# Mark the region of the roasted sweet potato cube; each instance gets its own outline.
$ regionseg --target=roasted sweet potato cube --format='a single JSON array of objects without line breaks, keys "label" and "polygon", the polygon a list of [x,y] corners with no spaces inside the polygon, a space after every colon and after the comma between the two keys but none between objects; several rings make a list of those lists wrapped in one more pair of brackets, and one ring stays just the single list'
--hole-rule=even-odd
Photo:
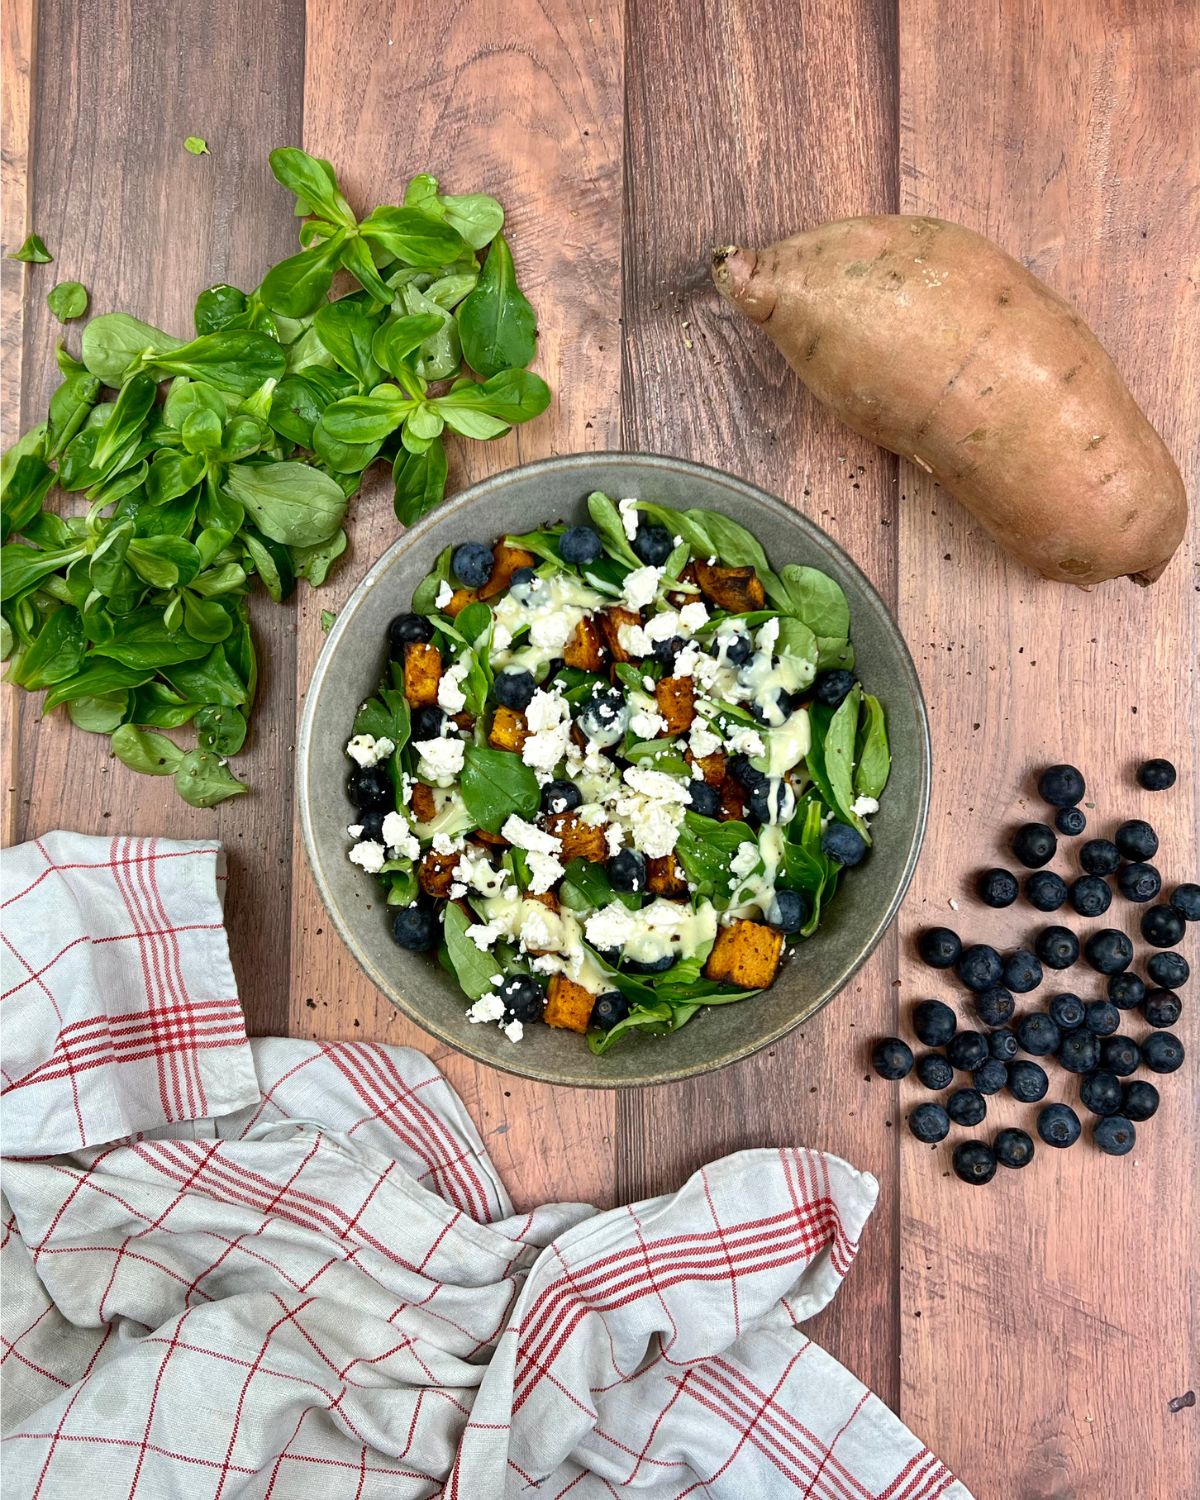
[{"label": "roasted sweet potato cube", "polygon": [[718,607],[731,613],[742,613],[762,609],[765,603],[765,591],[753,567],[732,567],[697,561],[695,565],[697,581],[704,596]]},{"label": "roasted sweet potato cube", "polygon": [[418,781],[411,786],[410,805],[414,818],[420,823],[430,823],[437,814],[436,799],[433,788],[426,784]]},{"label": "roasted sweet potato cube", "polygon": [[694,696],[694,680],[691,676],[675,677],[662,678],[655,686],[655,694],[658,713],[666,720],[665,735],[679,735],[690,727],[695,717]]},{"label": "roasted sweet potato cube", "polygon": [[476,590],[461,587],[455,590],[451,598],[444,607],[443,612],[447,615],[454,618],[470,604],[478,600],[480,594]]},{"label": "roasted sweet potato cube", "polygon": [[714,787],[720,788],[726,776],[726,757],[724,751],[717,751],[711,755],[703,757],[694,757],[689,755],[689,763],[699,767],[707,784]]},{"label": "roasted sweet potato cube", "polygon": [[593,825],[582,822],[574,813],[566,812],[547,816],[541,820],[541,826],[561,840],[562,852],[558,857],[565,863],[574,858],[582,858],[591,862],[603,862],[607,857],[607,849],[604,824]]},{"label": "roasted sweet potato cube", "polygon": [[[694,591],[673,590],[668,592],[667,598],[672,607],[678,609],[684,604],[695,601],[696,595]],[[689,562],[680,575],[679,581],[697,585],[695,563]]]},{"label": "roasted sweet potato cube", "polygon": [[528,727],[524,713],[502,706],[497,706],[488,738],[489,745],[493,748],[519,752],[523,747],[528,736]]},{"label": "roasted sweet potato cube", "polygon": [[594,996],[582,986],[560,974],[556,974],[551,978],[548,989],[548,999],[544,1015],[544,1022],[551,1027],[570,1029],[582,1033],[587,1031],[594,1002]]},{"label": "roasted sweet potato cube", "polygon": [[492,847],[508,847],[508,841],[499,833],[493,833],[481,828],[475,830],[470,837],[474,840]]},{"label": "roasted sweet potato cube", "polygon": [[747,805],[745,790],[732,776],[726,774],[720,785],[720,820],[743,820]]},{"label": "roasted sweet potato cube", "polygon": [[652,894],[670,898],[685,897],[689,894],[687,882],[672,852],[660,858],[647,858],[647,884]]},{"label": "roasted sweet potato cube", "polygon": [[604,663],[604,648],[599,626],[593,616],[585,616],[577,625],[574,632],[564,648],[563,657],[566,666],[592,672],[598,672]]},{"label": "roasted sweet potato cube", "polygon": [[536,893],[526,892],[526,899],[531,900],[543,905],[552,911],[556,912],[560,910],[559,898],[553,890]]},{"label": "roasted sweet potato cube", "polygon": [[436,704],[442,668],[441,654],[437,646],[422,642],[407,642],[404,648],[404,687],[405,697],[410,706],[416,708]]},{"label": "roasted sweet potato cube", "polygon": [[746,920],[738,920],[728,927],[720,929],[704,969],[705,976],[716,981],[731,983],[742,989],[763,989],[772,982],[778,969],[783,947],[783,934],[768,926]]},{"label": "roasted sweet potato cube", "polygon": [[513,575],[520,567],[536,566],[537,560],[533,554],[502,540],[493,547],[493,571],[489,581],[475,592],[477,599],[487,600],[501,593],[509,587]]},{"label": "roasted sweet potato cube", "polygon": [[459,853],[441,854],[431,850],[423,858],[418,870],[418,881],[421,888],[428,895],[438,898],[448,897],[453,878],[453,872],[459,862]]},{"label": "roasted sweet potato cube", "polygon": [[614,607],[605,611],[600,618],[600,630],[615,662],[628,662],[633,658],[620,644],[619,633],[622,626],[633,626],[642,624],[640,613],[620,607]]}]

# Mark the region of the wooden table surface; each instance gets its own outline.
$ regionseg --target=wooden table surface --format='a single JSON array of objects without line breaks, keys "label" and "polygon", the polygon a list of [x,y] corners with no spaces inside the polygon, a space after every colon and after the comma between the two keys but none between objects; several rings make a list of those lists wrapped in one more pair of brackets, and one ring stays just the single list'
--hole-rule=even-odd
[{"label": "wooden table surface", "polygon": [[[934,919],[997,942],[1016,935],[1017,915],[985,913],[969,895],[971,870],[995,861],[1005,829],[1034,810],[1033,768],[1066,758],[1086,769],[1094,830],[1136,813],[1157,823],[1168,877],[1197,879],[1197,529],[1152,591],[1119,581],[1085,594],[1041,581],[1004,558],[947,495],[819,410],[764,338],[716,301],[706,269],[712,243],[761,243],[831,216],[879,211],[934,212],[993,236],[1084,310],[1197,490],[1200,10],[1187,0],[540,0],[311,0],[209,0],[205,5],[9,0],[4,14],[5,248],[36,228],[57,256],[53,268],[4,263],[6,420],[38,420],[55,380],[45,291],[61,276],[85,281],[97,312],[119,307],[185,332],[195,292],[218,279],[249,287],[295,243],[290,199],[268,176],[267,150],[291,142],[331,159],[356,205],[393,200],[413,171],[432,169],[451,191],[489,190],[504,200],[522,280],[540,315],[542,370],[557,397],[549,413],[505,440],[453,451],[452,485],[546,454],[625,447],[678,454],[734,470],[806,511],[852,554],[895,610],[919,665],[930,709],[937,771],[927,850],[899,923],[839,1000],[775,1048],[713,1077],[643,1093],[557,1092],[480,1068],[435,1045],[370,990],[330,927],[311,882],[292,812],[295,721],[321,640],[319,611],[336,608],[397,530],[383,479],[355,502],[351,551],[329,587],[255,614],[265,673],[250,749],[238,764],[255,793],[206,814],[109,759],[105,743],[9,699],[9,842],[55,827],[223,838],[231,855],[229,925],[243,997],[254,1031],[406,1043],[432,1052],[462,1094],[519,1204],[563,1196],[610,1204],[675,1186],[698,1162],[741,1147],[790,1141],[827,1147],[879,1176],[881,1198],[847,1287],[812,1329],[984,1497],[1175,1499],[1199,1493],[1197,1409],[1168,1410],[1196,1379],[1196,1066],[1172,1079],[1132,1158],[1113,1161],[1083,1145],[979,1192],[948,1176],[946,1148],[922,1149],[899,1127],[916,1090],[865,1076],[868,1039],[895,1029],[914,998],[946,989],[912,961],[911,933]],[[1156,798],[1135,788],[1131,764],[1164,753],[1181,767],[1176,790]],[[185,135],[206,136],[211,156],[185,155]],[[1194,1001],[1181,1029],[1196,1045]]]}]

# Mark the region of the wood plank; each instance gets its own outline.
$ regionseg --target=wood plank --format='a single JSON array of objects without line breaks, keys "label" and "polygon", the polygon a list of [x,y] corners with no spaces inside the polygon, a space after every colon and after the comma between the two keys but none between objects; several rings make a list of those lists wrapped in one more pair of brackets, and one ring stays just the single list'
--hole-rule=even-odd
[{"label": "wood plank", "polygon": [[[217,280],[253,287],[268,264],[288,253],[293,223],[269,179],[267,151],[300,129],[303,37],[294,8],[264,0],[182,9],[169,27],[143,20],[114,25],[111,8],[92,1],[44,0],[39,4],[31,220],[57,259],[28,277],[22,421],[40,421],[58,376],[51,353],[63,330],[45,308],[45,293],[59,279],[80,279],[91,291],[92,311],[128,310],[157,325],[187,334],[195,294]],[[229,927],[241,990],[252,1030],[283,1029],[288,946],[295,614],[262,598],[254,614],[262,682],[247,753],[236,764],[255,791],[209,812],[187,807],[168,781],[135,775],[111,759],[105,738],[78,733],[61,712],[41,722],[38,697],[20,694],[15,837],[25,839],[52,828],[222,838],[230,858]],[[189,133],[206,136],[212,155],[193,158],[182,147]],[[78,325],[66,332],[69,346],[78,350]]]},{"label": "wood plank", "polygon": [[[547,415],[499,442],[452,444],[452,489],[518,463],[557,453],[616,446],[619,431],[622,18],[618,0],[545,4],[532,0],[428,6],[328,0],[310,5],[304,145],[333,161],[353,204],[397,201],[410,174],[432,170],[449,192],[489,191],[504,203],[522,285],[539,313],[540,349],[537,364],[557,398]],[[520,1206],[562,1197],[607,1202],[613,1195],[611,1094],[550,1089],[484,1069],[432,1042],[369,986],[327,923],[296,837],[291,1033],[324,1037],[372,1037],[415,1046],[435,1057],[471,1109],[506,1182]],[[398,535],[386,477],[374,481],[355,507],[351,555],[330,587],[303,600],[298,645],[300,698],[320,648],[319,610],[338,607],[365,569]]]},{"label": "wood plank", "polygon": [[[1122,1494],[1181,1500],[1200,1491],[1197,1424],[1166,1403],[1195,1383],[1190,1271],[1195,1259],[1197,1194],[1194,1070],[1163,1080],[1159,1116],[1140,1127],[1135,1155],[1112,1161],[1083,1143],[1053,1160],[1046,1149],[1023,1175],[974,1192],[946,1175],[948,1148],[927,1154],[906,1137],[902,1154],[902,1415],[979,1494],[1089,1496]],[[1081,0],[1067,7],[1025,1],[964,9],[945,0],[908,0],[901,8],[902,209],[954,218],[996,239],[1080,307],[1123,369],[1135,394],[1181,460],[1193,503],[1197,492],[1196,412],[1200,409],[1200,328],[1196,292],[1200,173],[1185,121],[1197,119],[1197,8]],[[1195,877],[1195,832],[1200,823],[1194,729],[1199,720],[1195,533],[1152,590],[1114,581],[1085,594],[1041,581],[1006,559],[946,496],[906,469],[902,477],[901,618],[927,684],[937,765],[930,841],[902,922],[905,935],[947,917],[975,940],[1014,940],[1029,924],[1030,909],[987,914],[967,890],[972,869],[996,861],[1011,824],[1042,813],[1032,783],[1038,766],[1067,759],[1089,777],[1090,833],[1105,834],[1125,815],[1151,818],[1163,842],[1158,862],[1169,881]],[[1164,754],[1180,766],[1179,784],[1167,795],[1140,792],[1130,773],[1141,757]],[[905,996],[949,992],[909,960],[903,971]],[[991,1109],[984,1133],[1036,1114],[1009,1101]],[[1101,992],[1096,977],[1079,968],[1036,998],[1070,985],[1091,999]],[[1130,908],[1118,900],[1106,921],[1133,930]],[[1193,1049],[1198,1038],[1193,1009],[1179,1029]],[[1065,874],[1075,863],[1069,851],[1054,863]],[[906,1108],[919,1090],[903,1085]]]},{"label": "wood plank", "polygon": [[[624,446],[680,453],[739,473],[805,511],[842,543],[888,599],[894,596],[894,460],[848,433],[810,399],[767,340],[718,303],[708,276],[708,250],[723,242],[765,243],[832,216],[894,207],[896,153],[892,9],[877,0],[776,0],[752,7],[664,0],[631,0],[628,25],[628,156],[626,172]],[[813,1335],[890,1402],[897,1401],[895,1141],[887,1092],[863,1082],[856,1056],[865,1037],[894,1025],[895,944],[890,937],[840,999],[770,1051],[708,1077],[619,1099],[617,1198],[634,1197],[674,1187],[701,1162],[746,1146],[799,1143],[822,1146],[877,1174],[884,1188],[856,1268],[832,1308],[812,1324]]]}]

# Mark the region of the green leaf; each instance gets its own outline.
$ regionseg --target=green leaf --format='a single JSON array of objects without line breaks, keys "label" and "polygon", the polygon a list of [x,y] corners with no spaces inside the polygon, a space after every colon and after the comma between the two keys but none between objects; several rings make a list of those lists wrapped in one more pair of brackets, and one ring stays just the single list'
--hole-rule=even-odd
[{"label": "green leaf", "polygon": [[257,390],[267,381],[281,377],[285,371],[286,359],[280,346],[267,335],[252,331],[226,331],[202,335],[171,352],[156,355],[150,363],[158,375],[185,375],[246,397]]},{"label": "green leaf", "polygon": [[447,221],[473,249],[478,250],[490,243],[499,233],[504,224],[504,210],[497,200],[485,194],[466,195],[442,195],[440,199]]},{"label": "green leaf", "polygon": [[460,789],[464,803],[478,826],[490,832],[498,832],[507,818],[514,813],[528,819],[538,810],[540,789],[534,773],[516,753],[470,744],[465,749],[464,769],[460,781]]},{"label": "green leaf", "polygon": [[346,551],[348,540],[346,532],[340,528],[332,537],[323,542],[304,547],[291,547],[290,552],[293,570],[297,578],[305,578],[312,587],[319,587],[324,584],[333,563]]},{"label": "green leaf", "polygon": [[359,238],[350,238],[342,250],[341,265],[358,279],[361,286],[374,301],[385,307],[392,302],[391,289],[379,274],[367,242]]},{"label": "green leaf", "polygon": [[349,443],[333,436],[326,427],[324,414],[313,429],[312,447],[317,460],[334,474],[356,475],[361,473],[377,456],[383,440]]},{"label": "green leaf", "polygon": [[230,707],[241,707],[249,701],[248,685],[229,664],[224,646],[218,644],[199,661],[170,666],[162,673],[185,700]]},{"label": "green leaf", "polygon": [[436,313],[420,313],[411,315],[391,317],[375,330],[372,350],[375,361],[394,376],[399,376],[409,355],[422,346],[424,342],[439,332],[446,320]]},{"label": "green leaf", "polygon": [[247,308],[247,295],[232,285],[221,283],[208,288],[199,295],[194,306],[194,325],[198,335],[221,331],[245,315]]},{"label": "green leaf", "polygon": [[245,717],[238,709],[214,705],[205,707],[195,715],[195,725],[198,735],[198,748],[224,756],[236,754],[243,746],[247,731],[247,723]]},{"label": "green leaf", "polygon": [[454,547],[448,545],[440,553],[433,568],[417,586],[412,596],[411,607],[413,613],[431,615],[436,611],[435,599],[443,581],[449,581]]},{"label": "green leaf", "polygon": [[207,142],[200,136],[187,136],[184,141],[184,148],[188,153],[196,156],[210,154]]},{"label": "green leaf", "polygon": [[886,786],[890,772],[890,753],[884,711],[881,703],[876,697],[864,693],[862,697],[862,709],[857,738],[854,789],[857,794],[878,799]]},{"label": "green leaf", "polygon": [[54,472],[41,456],[31,453],[21,455],[5,475],[0,492],[0,527],[5,541],[12,534],[21,533],[39,512],[55,477]]},{"label": "green leaf", "polygon": [[604,492],[595,491],[588,496],[587,503],[590,518],[610,554],[634,568],[641,568],[641,561],[633,551],[625,532],[624,525],[617,506]]},{"label": "green leaf", "polygon": [[175,787],[181,798],[191,806],[205,808],[214,806],[230,797],[247,792],[247,787],[230,772],[217,755],[201,749],[195,749],[184,755],[175,771]]},{"label": "green leaf", "polygon": [[378,206],[359,226],[360,234],[383,249],[394,258],[409,266],[439,268],[457,260],[467,252],[467,244],[459,233],[447,223],[418,209],[389,206]]},{"label": "green leaf", "polygon": [[536,316],[531,305],[518,288],[511,254],[503,234],[498,234],[491,245],[476,287],[459,307],[456,316],[465,359],[472,369],[487,378],[501,371],[528,366],[536,352]]},{"label": "green leaf", "polygon": [[272,394],[269,421],[274,430],[302,447],[312,448],[313,429],[328,404],[328,398],[301,375],[289,374],[279,381]]},{"label": "green leaf", "polygon": [[165,627],[158,609],[147,606],[130,614],[122,621],[120,636],[109,641],[95,644],[93,654],[110,658],[132,669],[160,669],[204,657],[210,648],[186,634],[169,632]]},{"label": "green leaf", "polygon": [[41,689],[70,678],[78,672],[84,660],[84,636],[79,612],[68,605],[51,613],[45,621],[32,645],[25,651],[11,678],[29,690]]},{"label": "green leaf", "polygon": [[855,796],[853,785],[854,748],[862,688],[856,686],[833,714],[817,703],[810,711],[812,741],[806,765],[831,810],[843,821],[852,825],[869,841],[869,833],[861,817],[851,811]]},{"label": "green leaf", "polygon": [[734,883],[730,870],[730,864],[743,843],[757,844],[757,837],[747,824],[734,820],[721,822],[687,811],[681,825],[675,852],[689,882],[694,885],[698,896],[728,898]]},{"label": "green leaf", "polygon": [[313,327],[322,344],[336,362],[363,386],[371,387],[380,379],[380,369],[372,353],[372,345],[376,332],[376,322],[359,303],[349,297],[319,307],[313,318]]},{"label": "green leaf", "polygon": [[296,216],[314,215],[349,228],[355,225],[356,219],[349,205],[339,190],[332,164],[326,160],[313,157],[300,148],[284,147],[273,150],[269,157],[271,170],[277,181],[297,195]]},{"label": "green leaf", "polygon": [[89,296],[87,290],[81,283],[74,281],[65,281],[57,284],[47,295],[47,304],[51,313],[61,322],[67,322],[79,318],[86,313],[89,303]]},{"label": "green leaf", "polygon": [[226,493],[244,507],[264,536],[289,545],[310,546],[328,540],[339,527],[346,510],[346,497],[333,479],[312,467],[293,460],[269,464],[235,464],[230,466],[225,483]]},{"label": "green leaf", "polygon": [[205,462],[203,455],[194,455],[169,452],[161,452],[149,467],[146,480],[146,491],[147,501],[152,507],[164,505],[186,494],[198,484],[204,472]]},{"label": "green leaf", "polygon": [[447,461],[443,442],[436,438],[422,453],[411,453],[403,449],[398,453],[393,466],[393,476],[395,484],[394,507],[397,518],[403,525],[410,526],[438,505],[444,497],[447,475]]},{"label": "green leaf", "polygon": [[134,690],[128,713],[123,718],[142,727],[177,728],[191,722],[203,705],[187,700],[165,682],[151,681]]},{"label": "green leaf", "polygon": [[[451,312],[427,295],[414,283],[408,283],[401,290],[401,300],[408,316],[438,320],[437,326],[420,342],[414,364],[415,371],[422,380],[438,380],[450,378],[458,373],[463,356],[457,324]],[[405,368],[398,364],[392,371],[399,379],[404,380]]]},{"label": "green leaf", "polygon": [[68,705],[68,713],[72,723],[82,730],[95,733],[110,733],[124,720],[128,709],[129,697],[128,691],[118,691],[107,695],[75,698]]},{"label": "green leaf", "polygon": [[67,567],[76,560],[86,555],[86,547],[82,545],[45,551],[18,544],[11,544],[0,547],[0,601],[5,601],[23,594],[36,585],[42,578]]},{"label": "green leaf", "polygon": [[362,705],[354,721],[353,734],[368,734],[377,739],[383,737],[391,739],[398,750],[409,742],[411,727],[411,716],[409,707],[403,693],[393,688],[383,687],[378,694]]},{"label": "green leaf", "polygon": [[259,575],[271,598],[278,603],[291,594],[295,586],[295,576],[290,556],[286,547],[281,544],[256,535],[252,530],[246,529],[242,534],[241,539],[255,571]]},{"label": "green leaf", "polygon": [[233,623],[228,613],[216,599],[201,597],[186,589],[182,595],[184,629],[193,640],[207,646],[223,641],[232,631]]},{"label": "green leaf", "polygon": [[82,366],[70,360],[70,365],[64,368],[65,379],[52,396],[49,404],[44,457],[56,460],[83,426],[96,403],[101,388],[99,380]]},{"label": "green leaf", "polygon": [[339,441],[352,444],[380,442],[398,428],[415,404],[395,386],[384,384],[369,395],[348,397],[328,405],[322,417],[322,425],[328,434]]},{"label": "green leaf", "polygon": [[293,318],[303,318],[313,313],[328,294],[347,234],[343,228],[326,240],[279,263],[268,272],[259,290],[263,302],[275,311]]},{"label": "green leaf", "polygon": [[337,619],[336,612],[326,609],[322,609],[320,613],[320,627],[323,633],[327,634]]},{"label": "green leaf", "polygon": [[99,433],[91,462],[93,469],[102,476],[109,473],[117,459],[124,454],[130,442],[139,432],[155,400],[158,385],[150,375],[140,372],[131,376],[122,388],[105,424]]},{"label": "green leaf", "polygon": [[850,610],[843,591],[834,579],[814,568],[793,564],[784,567],[778,577],[783,593],[776,601],[779,607],[803,621],[813,632],[815,636],[844,641],[848,638],[850,627]]},{"label": "green leaf", "polygon": [[49,252],[40,236],[35,233],[30,233],[25,239],[19,249],[9,255],[9,259],[30,263],[49,263],[53,261],[53,257]]},{"label": "green leaf", "polygon": [[141,578],[156,588],[169,589],[191,582],[201,570],[201,557],[196,547],[179,535],[156,535],[145,537],[135,537],[129,544],[124,558]]},{"label": "green leaf", "polygon": [[112,734],[111,745],[114,754],[123,764],[140,773],[159,776],[175,774],[184,757],[183,751],[165,736],[136,727],[132,724],[123,724]]},{"label": "green leaf", "polygon": [[496,991],[491,981],[502,973],[496,960],[489,951],[479,949],[467,935],[470,919],[457,904],[449,903],[443,909],[443,925],[448,959],[461,988],[468,999],[477,1000]]},{"label": "green leaf", "polygon": [[127,667],[119,662],[93,657],[86,660],[78,673],[57,684],[48,692],[43,705],[44,712],[49,712],[62,703],[86,697],[101,697],[129,688],[138,686],[152,676],[152,669]]},{"label": "green leaf", "polygon": [[222,444],[223,427],[221,419],[216,413],[206,410],[196,410],[185,419],[180,430],[183,445],[187,453],[193,455],[213,454]]},{"label": "green leaf", "polygon": [[85,328],[82,337],[82,359],[88,370],[107,386],[118,387],[130,365],[146,353],[160,355],[182,347],[184,342],[125,313],[109,313],[93,318]]}]

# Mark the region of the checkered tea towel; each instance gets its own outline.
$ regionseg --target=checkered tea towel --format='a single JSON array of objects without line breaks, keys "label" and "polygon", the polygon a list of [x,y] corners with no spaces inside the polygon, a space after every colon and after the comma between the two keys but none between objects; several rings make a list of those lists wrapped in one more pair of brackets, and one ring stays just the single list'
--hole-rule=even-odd
[{"label": "checkered tea towel", "polygon": [[965,1489],[877,1398],[805,1336],[802,1323],[836,1293],[877,1193],[874,1181],[824,1153],[793,1148],[744,1152],[701,1170],[675,1194],[602,1214],[573,1203],[516,1215],[463,1106],[428,1059],[406,1048],[246,1038],[222,922],[220,853],[217,845],[53,834],[3,855],[2,973],[4,1147],[3,1392],[5,1494],[15,1497],[362,1500],[378,1497],[736,1497],[809,1496],[816,1500],[970,1500]]}]

